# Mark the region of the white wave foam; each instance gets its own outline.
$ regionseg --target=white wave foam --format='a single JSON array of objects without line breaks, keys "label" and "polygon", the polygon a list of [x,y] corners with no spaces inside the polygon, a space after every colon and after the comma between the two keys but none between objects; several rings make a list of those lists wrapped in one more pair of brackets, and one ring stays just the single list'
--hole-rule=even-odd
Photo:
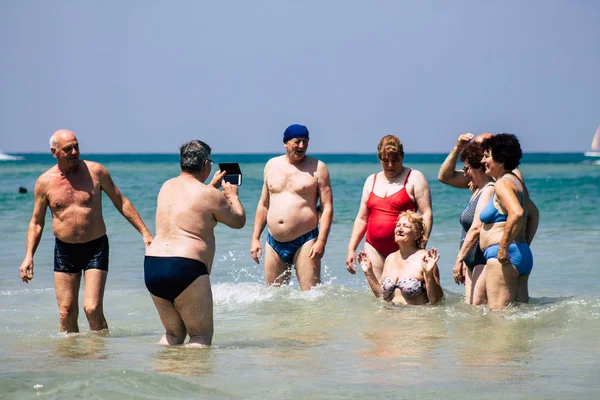
[{"label": "white wave foam", "polygon": [[25,293],[31,293],[36,294],[43,293],[51,291],[54,292],[55,288],[44,288],[40,289],[31,289],[33,290],[28,289],[8,290],[0,290],[0,296],[10,296],[17,295]]}]

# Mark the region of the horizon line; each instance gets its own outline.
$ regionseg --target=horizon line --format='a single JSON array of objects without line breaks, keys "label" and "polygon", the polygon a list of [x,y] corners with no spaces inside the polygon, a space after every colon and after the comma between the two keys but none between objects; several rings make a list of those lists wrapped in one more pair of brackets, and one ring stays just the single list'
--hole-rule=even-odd
[{"label": "horizon line", "polygon": [[[97,152],[86,152],[88,151],[79,154],[102,155],[179,155],[179,152]],[[377,152],[312,152],[308,154],[308,156],[315,155],[377,155]],[[214,155],[282,155],[286,153],[278,152],[274,153],[268,152],[213,152]],[[523,152],[523,154],[583,154],[589,151],[587,149],[582,151],[541,151]],[[51,155],[51,152],[4,152],[0,151],[0,153],[8,155],[25,155],[29,154],[34,155]],[[408,155],[447,155],[447,152],[411,152],[404,154]]]}]

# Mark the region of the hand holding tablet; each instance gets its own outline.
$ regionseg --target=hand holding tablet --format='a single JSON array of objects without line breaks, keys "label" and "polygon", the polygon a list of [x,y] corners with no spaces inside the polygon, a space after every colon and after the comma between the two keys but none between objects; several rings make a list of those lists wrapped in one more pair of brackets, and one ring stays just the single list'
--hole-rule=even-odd
[{"label": "hand holding tablet", "polygon": [[219,169],[222,171],[226,171],[226,175],[223,179],[225,182],[229,182],[230,184],[238,186],[242,185],[242,174],[238,163],[219,163]]}]

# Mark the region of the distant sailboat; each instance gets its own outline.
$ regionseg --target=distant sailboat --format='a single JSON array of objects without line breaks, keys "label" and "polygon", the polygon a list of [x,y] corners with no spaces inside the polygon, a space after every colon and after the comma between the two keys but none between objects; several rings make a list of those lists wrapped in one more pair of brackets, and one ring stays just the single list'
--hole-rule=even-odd
[{"label": "distant sailboat", "polygon": [[587,157],[600,157],[600,127],[599,125],[592,140],[591,149],[593,151],[588,151],[583,154]]},{"label": "distant sailboat", "polygon": [[0,149],[0,161],[12,161],[23,160],[24,158],[20,156],[14,156],[3,153]]}]

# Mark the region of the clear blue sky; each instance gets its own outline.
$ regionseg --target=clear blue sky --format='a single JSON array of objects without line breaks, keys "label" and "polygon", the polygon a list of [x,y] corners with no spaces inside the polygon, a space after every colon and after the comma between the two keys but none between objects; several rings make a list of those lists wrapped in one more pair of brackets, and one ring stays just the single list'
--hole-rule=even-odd
[{"label": "clear blue sky", "polygon": [[600,1],[510,1],[259,1],[126,1],[52,1],[4,0],[0,2],[0,149],[6,152],[47,152],[50,133],[59,128],[69,128],[78,135],[83,153],[158,152],[175,153],[181,143],[192,138],[207,141],[216,153],[282,152],[282,132],[290,123],[304,123],[311,132],[310,152],[347,152],[374,153],[380,136],[393,132],[404,142],[407,153],[448,152],[460,132],[512,132],[520,138],[525,152],[587,151],[600,120]]}]

